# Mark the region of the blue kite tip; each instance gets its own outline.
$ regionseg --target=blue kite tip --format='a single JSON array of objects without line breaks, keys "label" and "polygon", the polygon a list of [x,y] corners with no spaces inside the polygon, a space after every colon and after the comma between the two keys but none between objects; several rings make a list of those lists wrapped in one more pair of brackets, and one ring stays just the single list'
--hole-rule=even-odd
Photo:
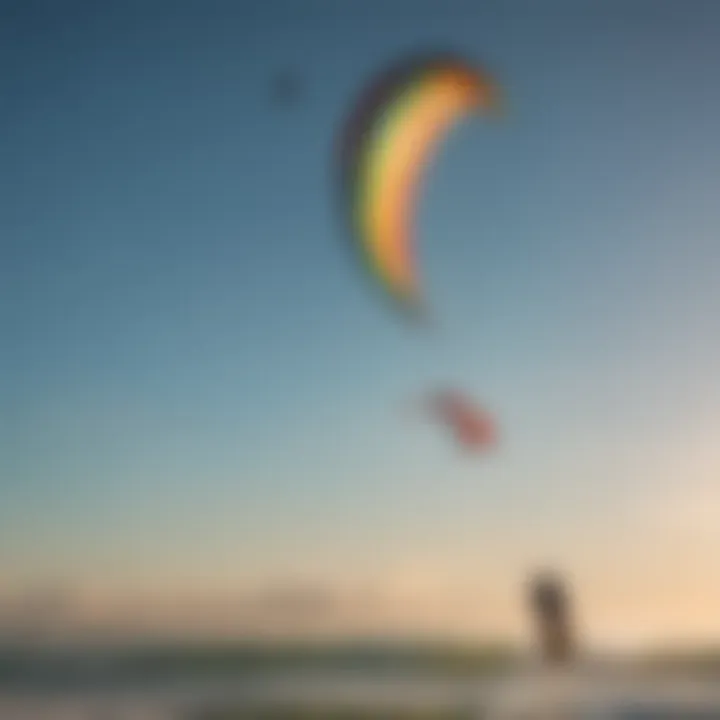
[{"label": "blue kite tip", "polygon": [[420,302],[415,302],[408,305],[406,309],[409,316],[412,321],[420,326],[427,327],[432,327],[436,325],[436,320],[426,305]]}]

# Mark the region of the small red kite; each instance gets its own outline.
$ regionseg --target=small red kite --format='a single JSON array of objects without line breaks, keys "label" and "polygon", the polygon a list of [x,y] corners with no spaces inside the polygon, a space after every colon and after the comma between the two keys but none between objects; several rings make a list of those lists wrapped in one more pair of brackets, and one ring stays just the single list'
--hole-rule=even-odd
[{"label": "small red kite", "polygon": [[492,417],[462,394],[452,390],[443,390],[432,393],[429,400],[429,408],[433,415],[446,424],[454,434],[455,438],[460,445],[467,450],[476,452],[486,450],[495,445],[497,440],[497,429]]}]

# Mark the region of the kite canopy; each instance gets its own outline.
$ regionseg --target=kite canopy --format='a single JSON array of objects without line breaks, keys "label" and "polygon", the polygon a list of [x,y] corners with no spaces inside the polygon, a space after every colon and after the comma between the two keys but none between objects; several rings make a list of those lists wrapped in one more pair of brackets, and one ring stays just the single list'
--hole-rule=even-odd
[{"label": "kite canopy", "polygon": [[497,438],[497,429],[491,416],[472,402],[468,397],[457,392],[448,390],[434,392],[430,398],[429,407],[431,413],[450,428],[459,444],[467,450],[475,451],[486,450],[495,445]]},{"label": "kite canopy", "polygon": [[353,242],[375,280],[402,310],[417,313],[423,303],[413,252],[414,236],[412,227],[415,203],[422,172],[442,139],[454,124],[474,110],[493,108],[497,102],[496,90],[484,73],[461,59],[448,55],[433,54],[411,59],[391,68],[374,81],[361,96],[344,129],[340,150],[341,182],[344,211],[349,222]]}]

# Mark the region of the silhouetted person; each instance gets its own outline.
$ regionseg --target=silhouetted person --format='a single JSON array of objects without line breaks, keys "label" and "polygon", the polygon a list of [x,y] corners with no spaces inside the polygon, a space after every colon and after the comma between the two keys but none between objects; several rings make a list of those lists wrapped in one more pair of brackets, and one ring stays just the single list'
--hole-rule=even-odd
[{"label": "silhouetted person", "polygon": [[531,587],[530,600],[533,613],[535,617],[538,639],[542,658],[544,662],[555,665],[566,663],[571,659],[574,652],[569,604],[569,600],[564,585],[560,579],[552,573],[545,572],[534,577]]}]

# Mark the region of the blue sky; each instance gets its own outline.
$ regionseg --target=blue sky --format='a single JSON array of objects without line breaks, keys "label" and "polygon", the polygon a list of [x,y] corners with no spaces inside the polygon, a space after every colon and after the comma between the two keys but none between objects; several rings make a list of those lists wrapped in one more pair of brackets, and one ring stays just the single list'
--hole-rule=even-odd
[{"label": "blue sky", "polygon": [[[707,496],[720,459],[711,453],[720,416],[718,309],[720,127],[720,6],[710,0],[511,3],[444,2],[134,2],[0,2],[0,192],[0,330],[0,561],[6,585],[55,579],[125,588],[167,584],[224,588],[237,577],[257,580],[308,574],[324,578],[384,577],[405,564],[468,568],[492,581],[491,559],[507,555],[508,579],[538,560],[555,560],[582,577],[587,565],[610,567],[628,541],[640,548],[624,560],[628,576],[646,566],[667,533],[643,523],[652,505],[662,519],[682,505],[676,497]],[[502,123],[468,122],[451,135],[426,177],[418,210],[419,250],[425,284],[442,328],[431,334],[395,319],[352,262],[333,200],[333,141],[353,97],[372,74],[402,54],[429,46],[448,48],[486,64],[504,88],[510,110]],[[402,417],[404,402],[440,381],[464,388],[495,411],[503,429],[503,450],[486,463],[467,463],[439,429]],[[302,79],[301,101],[282,108],[272,101],[272,78],[288,68]],[[684,542],[703,576],[720,537],[696,539],[697,523],[689,520]]]}]

